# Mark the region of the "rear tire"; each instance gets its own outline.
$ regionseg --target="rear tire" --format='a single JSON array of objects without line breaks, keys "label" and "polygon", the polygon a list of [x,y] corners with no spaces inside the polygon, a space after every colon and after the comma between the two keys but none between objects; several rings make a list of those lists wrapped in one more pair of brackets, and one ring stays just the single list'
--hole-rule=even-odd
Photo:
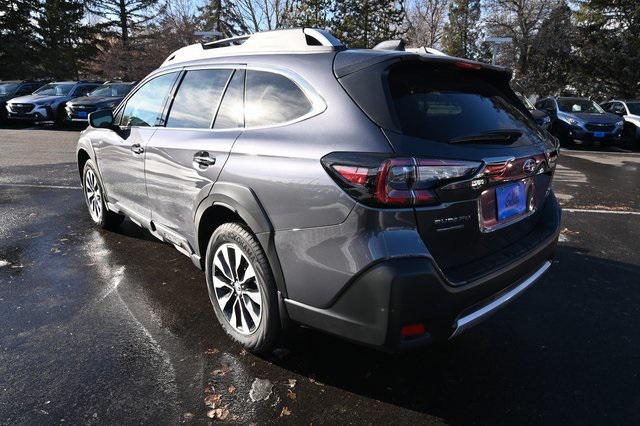
[{"label": "rear tire", "polygon": [[82,181],[84,198],[88,208],[91,219],[99,227],[105,229],[113,229],[119,226],[124,221],[124,216],[110,211],[107,208],[105,200],[103,187],[98,175],[96,167],[92,160],[88,159],[85,164],[83,171],[83,177]]},{"label": "rear tire", "polygon": [[206,277],[209,294],[216,316],[226,333],[234,340],[251,352],[263,353],[272,349],[276,343],[281,331],[276,284],[265,254],[257,239],[245,225],[238,223],[225,223],[216,229],[209,241],[206,256]]}]

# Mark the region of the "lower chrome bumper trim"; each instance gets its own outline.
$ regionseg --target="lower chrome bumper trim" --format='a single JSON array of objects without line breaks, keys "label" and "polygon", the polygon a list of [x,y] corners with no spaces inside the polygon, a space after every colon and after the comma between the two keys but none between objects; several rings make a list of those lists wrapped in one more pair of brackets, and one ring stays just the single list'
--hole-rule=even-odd
[{"label": "lower chrome bumper trim", "polygon": [[455,329],[449,339],[453,338],[482,320],[486,316],[502,306],[508,303],[529,287],[545,273],[551,265],[551,261],[546,261],[543,265],[525,280],[511,289],[503,293],[499,296],[480,308],[457,319],[454,324]]}]

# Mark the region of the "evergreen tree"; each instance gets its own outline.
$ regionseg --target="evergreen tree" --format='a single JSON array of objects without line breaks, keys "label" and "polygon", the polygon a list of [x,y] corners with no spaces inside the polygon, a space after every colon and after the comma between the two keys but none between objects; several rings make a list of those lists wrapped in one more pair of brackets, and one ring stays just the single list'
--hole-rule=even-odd
[{"label": "evergreen tree", "polygon": [[584,0],[577,14],[577,36],[574,42],[578,73],[588,94],[598,97],[636,98],[640,96],[640,2],[636,0]]},{"label": "evergreen tree", "polygon": [[85,9],[82,0],[44,0],[42,4],[36,21],[38,26],[40,61],[43,75],[54,77],[58,79],[69,78],[79,79],[83,66],[83,60],[92,57],[96,51],[96,37],[100,27],[87,25],[84,21]]},{"label": "evergreen tree", "polygon": [[445,27],[442,45],[444,50],[449,55],[466,58],[476,59],[478,55],[478,41],[480,33],[480,17],[481,13],[480,0],[452,0],[449,6],[448,18],[448,22]]},{"label": "evergreen tree", "polygon": [[400,38],[406,31],[403,27],[405,14],[404,0],[337,0],[332,9],[331,27],[335,36],[348,46],[352,48],[371,48],[381,41]]},{"label": "evergreen tree", "polygon": [[575,75],[573,71],[572,46],[575,35],[575,30],[572,20],[572,12],[567,3],[563,2],[552,10],[548,18],[542,22],[540,28],[533,41],[529,56],[529,65],[527,75],[517,75],[518,81],[528,95],[535,94],[541,95],[559,93],[574,81]]},{"label": "evergreen tree", "polygon": [[1,0],[0,7],[0,79],[10,79],[34,77],[35,65],[37,64],[35,27],[33,18],[38,8],[38,0]]},{"label": "evergreen tree", "polygon": [[329,15],[332,5],[332,0],[295,0],[289,10],[285,11],[283,22],[283,26],[290,28],[302,27],[313,28],[318,28],[325,29],[329,27],[330,21]]},{"label": "evergreen tree", "polygon": [[221,33],[223,38],[246,34],[250,33],[249,27],[245,22],[235,3],[230,0],[210,0],[207,4],[199,9],[200,13],[200,19],[201,25],[204,30],[215,30]]},{"label": "evergreen tree", "polygon": [[104,19],[106,23],[113,28],[116,35],[120,40],[122,49],[126,51],[135,43],[136,36],[142,35],[146,25],[160,14],[164,8],[163,3],[159,0],[90,0],[87,4],[90,11],[97,16]]}]

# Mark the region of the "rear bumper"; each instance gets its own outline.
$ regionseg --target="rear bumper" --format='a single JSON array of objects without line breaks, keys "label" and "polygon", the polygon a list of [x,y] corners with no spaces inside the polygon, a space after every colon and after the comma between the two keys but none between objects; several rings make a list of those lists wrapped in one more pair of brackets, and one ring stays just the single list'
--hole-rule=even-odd
[{"label": "rear bumper", "polygon": [[[532,251],[499,269],[461,286],[452,286],[429,257],[408,257],[387,259],[371,266],[354,278],[332,306],[325,309],[313,307],[290,300],[285,300],[288,313],[292,320],[359,343],[394,352],[422,346],[454,337],[481,321],[497,309],[507,304],[536,282],[548,268],[553,257],[560,229],[560,211],[558,207],[557,221],[551,234]],[[424,334],[408,337],[402,337],[403,326],[422,324],[425,330]]]},{"label": "rear bumper", "polygon": [[595,132],[583,130],[579,130],[572,128],[569,131],[569,137],[577,140],[584,141],[590,141],[613,142],[618,141],[620,138],[622,130],[621,129],[610,132],[605,132],[604,137],[596,137],[594,134]]}]

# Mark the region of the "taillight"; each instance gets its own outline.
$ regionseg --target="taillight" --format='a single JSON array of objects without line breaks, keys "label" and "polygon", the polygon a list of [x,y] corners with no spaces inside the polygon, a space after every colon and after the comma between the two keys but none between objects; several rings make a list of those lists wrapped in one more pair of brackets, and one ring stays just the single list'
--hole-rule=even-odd
[{"label": "taillight", "polygon": [[366,204],[380,206],[410,206],[434,204],[438,202],[434,189],[445,183],[470,176],[479,169],[481,163],[468,161],[413,158],[388,158],[375,154],[334,153],[326,156],[322,159],[322,163],[336,181],[353,197]]}]

